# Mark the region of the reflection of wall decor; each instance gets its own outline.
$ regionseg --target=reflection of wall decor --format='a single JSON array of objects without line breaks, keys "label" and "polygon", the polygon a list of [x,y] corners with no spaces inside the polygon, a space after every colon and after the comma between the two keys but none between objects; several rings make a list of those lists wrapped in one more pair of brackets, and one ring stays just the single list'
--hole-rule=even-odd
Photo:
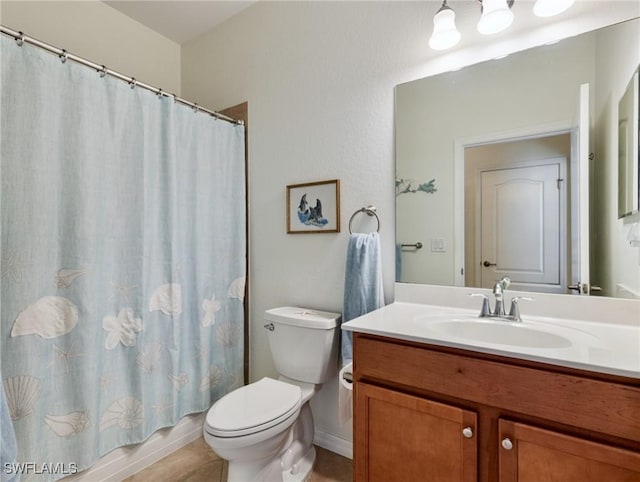
[{"label": "reflection of wall decor", "polygon": [[340,217],[339,204],[340,198],[339,179],[301,184],[288,185],[286,198],[287,220],[287,233],[293,234],[300,233],[334,233],[340,231]]},{"label": "reflection of wall decor", "polygon": [[423,183],[419,183],[414,180],[410,179],[406,179],[396,178],[396,197],[401,194],[423,192],[431,194],[435,193],[437,190],[435,186],[435,179]]}]

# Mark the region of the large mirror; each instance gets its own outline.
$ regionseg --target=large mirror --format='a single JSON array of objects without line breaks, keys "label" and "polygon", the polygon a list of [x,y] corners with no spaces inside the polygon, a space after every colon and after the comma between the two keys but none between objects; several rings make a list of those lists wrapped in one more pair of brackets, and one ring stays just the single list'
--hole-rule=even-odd
[{"label": "large mirror", "polygon": [[618,217],[619,104],[640,63],[640,19],[636,19],[475,65],[399,85],[396,89],[396,280],[400,282],[460,286],[491,287],[502,275],[510,275],[513,289],[554,293],[577,293],[640,299],[640,250],[629,242],[630,232],[637,230],[638,216]]}]

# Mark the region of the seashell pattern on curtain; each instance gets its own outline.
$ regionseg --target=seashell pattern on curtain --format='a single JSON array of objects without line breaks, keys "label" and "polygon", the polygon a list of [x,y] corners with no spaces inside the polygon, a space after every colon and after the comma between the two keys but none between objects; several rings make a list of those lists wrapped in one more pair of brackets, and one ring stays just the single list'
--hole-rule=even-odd
[{"label": "seashell pattern on curtain", "polygon": [[[184,415],[207,410],[215,400],[243,383],[244,315],[243,301],[246,269],[244,127],[221,121],[125,83],[72,62],[61,63],[55,55],[26,44],[20,46],[4,35],[1,41],[0,209],[1,213],[0,344],[1,378],[18,444],[18,462],[42,464],[73,464],[82,470],[91,466],[100,456],[120,446],[144,441],[154,430],[173,425]],[[28,480],[56,480],[61,474],[30,474]]]}]

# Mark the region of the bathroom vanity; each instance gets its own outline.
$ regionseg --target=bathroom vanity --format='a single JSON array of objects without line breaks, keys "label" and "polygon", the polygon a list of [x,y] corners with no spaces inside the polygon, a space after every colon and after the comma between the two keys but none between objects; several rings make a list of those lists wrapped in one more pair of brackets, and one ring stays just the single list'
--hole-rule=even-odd
[{"label": "bathroom vanity", "polygon": [[[537,482],[640,481],[640,353],[637,349],[639,328],[635,326],[606,326],[599,333],[597,324],[585,322],[577,325],[555,324],[544,318],[525,322],[517,326],[499,320],[486,325],[470,311],[406,303],[395,303],[347,324],[343,327],[354,332],[354,476],[356,481],[430,481],[497,482],[526,481]],[[480,323],[479,332],[490,333],[484,341],[470,330],[471,334],[455,332],[455,326],[471,327],[470,323]],[[613,347],[618,354],[611,352],[611,335],[628,339]],[[501,338],[502,327],[515,332]],[[571,341],[572,330],[583,339]],[[517,331],[522,329],[525,336],[519,340]]]}]

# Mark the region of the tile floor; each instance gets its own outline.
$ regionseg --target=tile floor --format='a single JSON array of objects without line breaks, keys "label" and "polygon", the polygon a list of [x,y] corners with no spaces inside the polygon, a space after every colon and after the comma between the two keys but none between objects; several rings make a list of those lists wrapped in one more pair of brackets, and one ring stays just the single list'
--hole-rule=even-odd
[{"label": "tile floor", "polygon": [[[153,465],[131,477],[127,478],[124,482],[225,482],[227,478],[227,463],[216,455],[204,441],[200,438],[166,457]],[[317,455],[316,466],[309,482],[352,482],[352,461],[346,458],[316,446]]]}]

